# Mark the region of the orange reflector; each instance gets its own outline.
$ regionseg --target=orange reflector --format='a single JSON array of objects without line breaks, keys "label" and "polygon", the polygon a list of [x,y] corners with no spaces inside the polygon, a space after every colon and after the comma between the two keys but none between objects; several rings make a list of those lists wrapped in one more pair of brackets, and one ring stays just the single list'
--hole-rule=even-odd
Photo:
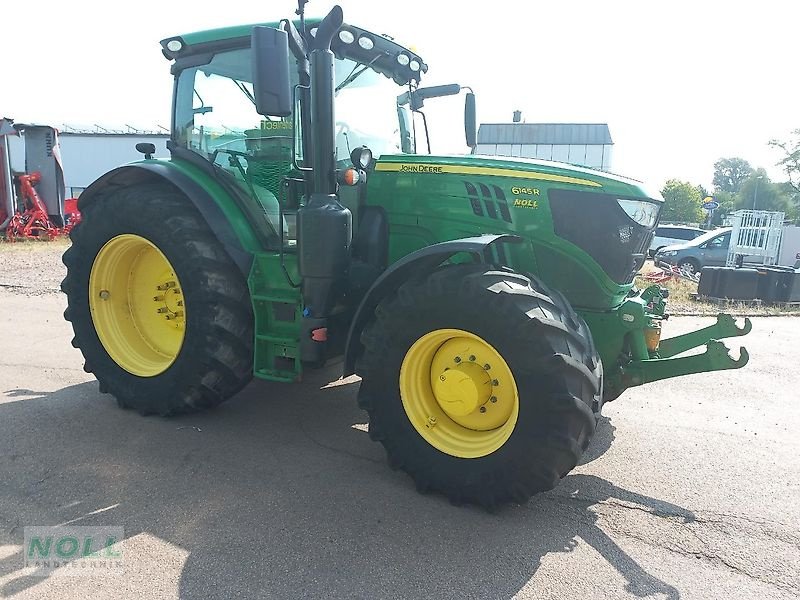
[{"label": "orange reflector", "polygon": [[644,330],[644,334],[647,348],[649,352],[654,352],[658,349],[660,341],[661,331],[660,324],[655,323]]},{"label": "orange reflector", "polygon": [[352,168],[349,168],[344,171],[342,175],[342,182],[347,185],[354,185],[358,183],[360,179],[360,176],[357,170]]}]

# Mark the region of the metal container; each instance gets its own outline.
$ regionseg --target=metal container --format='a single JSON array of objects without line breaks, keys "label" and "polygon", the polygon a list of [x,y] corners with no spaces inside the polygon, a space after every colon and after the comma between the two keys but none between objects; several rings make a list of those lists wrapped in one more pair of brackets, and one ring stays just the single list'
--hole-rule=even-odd
[{"label": "metal container", "polygon": [[788,302],[791,294],[795,277],[795,271],[792,267],[771,266],[757,267],[759,275],[758,290],[758,297],[764,301],[769,303],[780,302]]},{"label": "metal container", "polygon": [[759,274],[758,270],[750,268],[726,268],[721,270],[720,295],[719,297],[738,300],[753,300],[758,298],[759,282]]},{"label": "metal container", "polygon": [[721,297],[720,290],[721,275],[725,268],[726,267],[703,267],[698,284],[698,295],[718,298]]}]

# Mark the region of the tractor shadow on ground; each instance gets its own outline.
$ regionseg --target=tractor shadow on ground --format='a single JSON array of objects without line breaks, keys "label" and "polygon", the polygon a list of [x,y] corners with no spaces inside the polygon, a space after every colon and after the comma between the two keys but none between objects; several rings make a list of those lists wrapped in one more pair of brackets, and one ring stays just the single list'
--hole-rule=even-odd
[{"label": "tractor shadow on ground", "polygon": [[[22,545],[24,525],[62,524],[123,526],[127,540],[145,534],[180,548],[187,555],[180,574],[179,591],[184,598],[275,597],[362,597],[509,598],[527,586],[536,596],[536,582],[529,583],[548,555],[595,549],[624,580],[624,591],[640,598],[659,594],[677,600],[678,589],[648,572],[601,528],[597,507],[633,503],[638,510],[691,521],[690,511],[617,487],[591,474],[570,474],[555,491],[537,496],[526,505],[508,507],[493,515],[471,507],[454,507],[437,495],[418,495],[407,475],[388,469],[382,448],[363,433],[366,415],[355,407],[356,384],[323,385],[337,375],[335,369],[313,374],[303,387],[257,382],[214,412],[175,419],[146,418],[118,409],[112,397],[99,394],[96,381],[72,386],[42,397],[0,403],[0,545]],[[0,599],[25,591],[34,596],[45,578],[22,574],[22,550],[0,559]],[[156,579],[167,570],[154,556],[138,556],[126,550],[126,571]],[[614,435],[613,426],[604,418],[586,460],[594,460],[608,448]]]}]

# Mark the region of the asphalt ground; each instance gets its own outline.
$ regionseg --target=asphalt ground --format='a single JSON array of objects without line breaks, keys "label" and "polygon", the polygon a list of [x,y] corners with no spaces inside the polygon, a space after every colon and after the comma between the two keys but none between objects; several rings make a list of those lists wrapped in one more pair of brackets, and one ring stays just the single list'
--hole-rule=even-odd
[{"label": "asphalt ground", "polygon": [[[147,418],[119,408],[82,369],[81,354],[70,346],[71,329],[61,316],[66,300],[51,290],[27,296],[24,289],[0,288],[0,598],[567,598],[774,599],[800,596],[800,318],[788,317],[755,318],[753,332],[741,341],[751,353],[751,363],[742,370],[691,376],[632,389],[607,407],[585,461],[553,491],[492,514],[470,507],[454,507],[438,495],[419,495],[406,474],[389,470],[382,449],[365,434],[366,415],[356,407],[357,380],[338,381],[336,366],[310,375],[302,386],[255,382],[216,411],[177,419]],[[38,576],[23,566],[23,527],[62,524],[123,526],[124,574],[86,577]],[[666,335],[706,325],[709,318],[671,318]],[[729,342],[737,356],[740,340]]]}]

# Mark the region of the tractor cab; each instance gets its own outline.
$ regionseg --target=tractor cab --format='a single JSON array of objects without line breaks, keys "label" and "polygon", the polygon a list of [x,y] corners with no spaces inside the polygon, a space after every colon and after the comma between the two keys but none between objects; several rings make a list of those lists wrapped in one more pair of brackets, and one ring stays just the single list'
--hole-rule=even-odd
[{"label": "tractor cab", "polygon": [[[295,216],[304,195],[310,192],[312,161],[312,102],[307,51],[314,43],[320,22],[310,20],[302,23],[286,21],[206,31],[162,39],[162,54],[173,62],[175,89],[171,151],[186,159],[211,164],[221,177],[237,181],[243,192],[253,197],[262,208],[256,219],[269,235],[272,247],[281,242],[289,249],[296,244]],[[424,114],[419,112],[426,99],[459,93],[463,88],[457,84],[420,89],[420,80],[429,67],[419,55],[390,38],[344,23],[331,40],[333,88],[331,102],[335,105],[333,165],[339,175],[351,167],[363,173],[338,177],[342,186],[365,184],[365,170],[375,167],[375,159],[361,165],[351,157],[365,148],[374,159],[389,155],[412,154],[430,147]],[[258,113],[256,79],[258,52],[252,42],[253,27],[284,31],[289,33],[288,80],[283,82],[286,106],[283,116]],[[475,97],[470,91],[464,101],[467,143],[475,145]],[[357,212],[359,192],[343,190],[343,201],[352,212]],[[275,61],[272,54],[264,61]]]}]

